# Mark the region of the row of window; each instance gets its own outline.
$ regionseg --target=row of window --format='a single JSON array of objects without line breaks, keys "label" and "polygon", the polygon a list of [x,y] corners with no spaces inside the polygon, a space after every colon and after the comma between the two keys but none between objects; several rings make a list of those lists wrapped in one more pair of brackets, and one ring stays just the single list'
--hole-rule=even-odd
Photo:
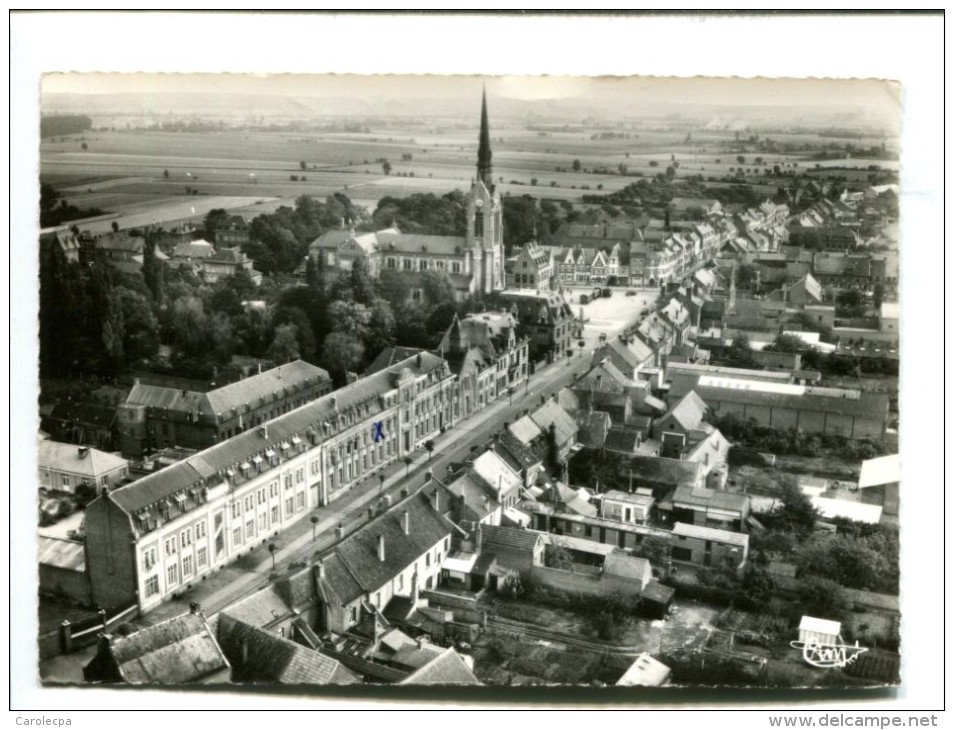
[{"label": "row of window", "polygon": [[[447,263],[443,260],[431,261],[427,259],[402,258],[400,268],[405,271],[413,271],[417,270],[424,271],[430,268],[438,270],[447,270]],[[398,259],[394,257],[387,257],[385,264],[386,268],[392,270],[398,270]],[[461,262],[457,261],[451,261],[449,269],[453,274],[460,274],[462,269]]]}]

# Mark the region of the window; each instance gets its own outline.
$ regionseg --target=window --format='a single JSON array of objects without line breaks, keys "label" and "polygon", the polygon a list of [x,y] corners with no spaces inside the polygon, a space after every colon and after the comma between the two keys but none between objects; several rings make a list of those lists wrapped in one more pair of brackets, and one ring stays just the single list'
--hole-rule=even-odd
[{"label": "window", "polygon": [[168,567],[167,574],[167,583],[170,585],[174,585],[178,583],[178,572],[177,565],[173,564]]},{"label": "window", "polygon": [[206,528],[206,522],[198,522],[195,527],[195,534],[197,539],[205,537],[207,533]]},{"label": "window", "polygon": [[189,577],[192,573],[192,556],[185,556],[182,562],[182,566],[183,578]]},{"label": "window", "polygon": [[425,567],[430,567],[431,561],[431,557],[429,552],[428,552],[425,557]]},{"label": "window", "polygon": [[241,545],[242,541],[242,532],[241,527],[236,527],[233,531],[233,545],[237,546]]},{"label": "window", "polygon": [[350,609],[349,623],[353,623],[357,622],[357,606],[351,606]]},{"label": "window", "polygon": [[245,497],[244,504],[246,511],[253,509],[254,505],[254,495],[249,495]]},{"label": "window", "polygon": [[150,576],[145,583],[145,594],[147,598],[159,594],[159,581],[158,576]]},{"label": "window", "polygon": [[286,490],[291,488],[293,486],[292,475],[287,473],[284,478],[284,486]]},{"label": "window", "polygon": [[398,578],[398,590],[403,590],[404,588],[404,577],[402,573]]},{"label": "window", "polygon": [[204,568],[207,564],[207,549],[204,547],[198,549],[197,554],[197,565],[199,569]]},{"label": "window", "polygon": [[267,521],[269,516],[265,513],[259,514],[259,528],[260,532],[266,531],[268,527]]},{"label": "window", "polygon": [[69,487],[70,485],[70,480],[68,476],[62,476],[61,478],[62,482],[61,482],[63,487]]},{"label": "window", "polygon": [[263,488],[258,491],[257,496],[257,504],[262,505],[266,500],[266,492],[264,488]]},{"label": "window", "polygon": [[375,599],[375,605],[378,607],[382,606],[381,605],[381,594],[380,592],[376,592]]},{"label": "window", "polygon": [[280,511],[278,506],[273,506],[271,512],[271,521],[273,525],[278,523],[280,518]]},{"label": "window", "polygon": [[293,499],[289,498],[285,500],[285,513],[287,517],[292,515],[294,510]]},{"label": "window", "polygon": [[143,560],[144,570],[148,571],[155,567],[157,560],[157,552],[155,548],[147,548],[143,554]]},{"label": "window", "polygon": [[272,482],[269,486],[269,496],[274,497],[278,496],[279,488],[278,481]]},{"label": "window", "polygon": [[305,503],[305,494],[302,492],[297,495],[297,510],[301,510],[304,509]]},{"label": "window", "polygon": [[239,501],[232,502],[232,518],[238,518],[241,513],[241,505]]},{"label": "window", "polygon": [[165,540],[165,551],[167,555],[175,554],[177,551],[177,541],[175,537]]},{"label": "window", "polygon": [[305,471],[303,467],[296,470],[295,477],[295,482],[300,483],[304,481],[305,475]]},{"label": "window", "polygon": [[454,261],[451,266],[451,271],[455,274],[459,274],[461,270],[460,262]]},{"label": "window", "polygon": [[100,481],[101,485],[105,487],[106,486],[108,485],[108,476],[103,476]]},{"label": "window", "polygon": [[450,541],[449,537],[446,537],[444,543],[444,549],[449,551],[449,550],[450,544],[449,546]]},{"label": "window", "polygon": [[249,518],[246,522],[246,539],[249,540],[253,538],[255,533],[255,525],[254,518]]},{"label": "window", "polygon": [[310,467],[311,471],[310,473],[314,476],[319,474],[320,467],[320,463],[317,459],[311,462]]},{"label": "window", "polygon": [[181,534],[181,543],[184,548],[192,544],[192,533],[191,529],[186,529]]},{"label": "window", "polygon": [[413,259],[403,259],[402,262],[403,269],[406,271],[410,271],[413,270]]}]

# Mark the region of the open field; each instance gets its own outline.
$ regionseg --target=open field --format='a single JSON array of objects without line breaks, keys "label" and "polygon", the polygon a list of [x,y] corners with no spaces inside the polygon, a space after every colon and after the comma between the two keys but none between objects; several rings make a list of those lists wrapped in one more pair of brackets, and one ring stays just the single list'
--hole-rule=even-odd
[{"label": "open field", "polygon": [[[153,222],[137,217],[155,206],[155,222],[166,223],[191,218],[191,210],[227,207],[254,215],[264,211],[255,201],[293,200],[303,194],[322,198],[337,192],[374,204],[384,196],[403,196],[418,192],[438,194],[467,189],[474,175],[477,129],[461,125],[444,127],[398,123],[361,133],[327,132],[274,132],[231,130],[208,132],[170,132],[135,130],[102,131],[44,140],[41,144],[41,180],[54,185],[71,204],[81,208],[98,207],[118,215],[121,227]],[[776,164],[786,171],[807,171],[816,164],[803,155],[769,155],[745,151],[745,164],[738,164],[739,144],[728,131],[693,130],[691,143],[683,130],[665,131],[620,126],[616,137],[605,138],[568,127],[528,129],[501,124],[493,128],[494,171],[503,193],[581,202],[583,194],[607,194],[677,164],[677,177],[700,175],[708,185],[729,185],[721,180],[740,169],[759,195],[770,195],[785,181],[764,174]],[[825,174],[825,167],[835,166],[834,174],[865,178],[870,159],[841,159],[820,162],[815,174]],[[817,145],[827,140],[815,135],[773,136],[774,140]],[[174,198],[189,198],[189,205],[175,208]],[[392,167],[390,175],[383,174],[382,163],[386,159]],[[880,161],[883,170],[898,166],[894,162]],[[852,140],[857,146],[880,141]]]}]

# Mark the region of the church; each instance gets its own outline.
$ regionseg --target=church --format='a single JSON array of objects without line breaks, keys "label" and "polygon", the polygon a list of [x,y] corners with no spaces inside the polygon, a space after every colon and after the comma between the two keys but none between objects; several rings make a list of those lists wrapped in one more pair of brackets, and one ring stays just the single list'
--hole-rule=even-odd
[{"label": "church", "polygon": [[466,197],[467,223],[465,236],[446,236],[403,233],[395,227],[367,233],[357,233],[353,227],[327,231],[310,244],[309,253],[314,258],[320,258],[325,265],[349,271],[357,258],[364,257],[373,277],[388,269],[399,271],[407,275],[412,298],[420,298],[423,290],[414,283],[420,280],[420,273],[429,270],[445,271],[453,284],[458,300],[505,289],[502,200],[493,181],[486,90],[483,94],[477,163],[477,175]]}]

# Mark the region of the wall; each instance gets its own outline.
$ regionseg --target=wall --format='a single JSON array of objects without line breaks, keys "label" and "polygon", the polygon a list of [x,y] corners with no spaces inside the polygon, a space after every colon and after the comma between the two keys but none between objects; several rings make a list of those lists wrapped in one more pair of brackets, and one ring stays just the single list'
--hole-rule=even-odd
[{"label": "wall", "polygon": [[627,580],[615,576],[608,580],[601,574],[579,573],[568,570],[538,566],[533,568],[530,578],[535,582],[555,589],[591,596],[606,596],[617,592],[629,597],[636,598],[641,594],[642,588],[640,582]]},{"label": "wall", "polygon": [[86,562],[92,600],[95,604],[106,606],[123,604],[135,601],[137,592],[136,559],[133,541],[134,535],[130,519],[106,494],[90,503],[85,513],[86,535]]}]

